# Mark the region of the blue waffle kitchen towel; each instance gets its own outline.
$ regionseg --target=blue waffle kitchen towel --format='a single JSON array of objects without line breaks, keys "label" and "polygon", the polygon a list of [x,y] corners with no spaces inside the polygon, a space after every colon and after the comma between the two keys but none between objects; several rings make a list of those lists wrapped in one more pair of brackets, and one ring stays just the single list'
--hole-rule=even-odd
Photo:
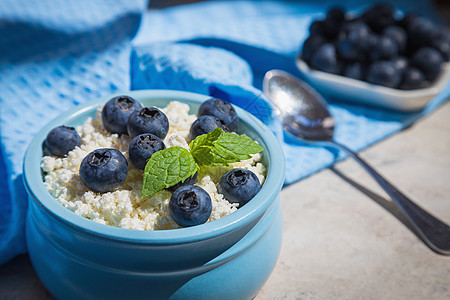
[{"label": "blue waffle kitchen towel", "polygon": [[137,31],[143,11],[146,7],[146,1],[110,0],[2,0],[0,6],[0,156],[0,265],[17,254],[26,252],[24,228],[27,199],[22,180],[22,166],[25,150],[31,139],[45,123],[70,107],[90,99],[94,99],[121,90],[130,90],[129,67],[130,41]]},{"label": "blue waffle kitchen towel", "polygon": [[[143,16],[138,34],[130,45],[130,40],[138,26],[144,2],[115,1],[8,0],[0,2],[0,150],[0,265],[16,254],[26,252],[24,240],[24,218],[27,205],[21,174],[23,155],[32,136],[49,120],[68,108],[84,101],[121,90],[158,88],[184,90],[208,94],[227,100],[249,111],[271,127],[282,143],[287,163],[286,185],[292,183],[332,164],[343,155],[324,149],[307,147],[284,140],[278,120],[274,116],[260,89],[262,76],[268,69],[279,68],[300,76],[294,65],[294,58],[313,18],[322,16],[333,3],[329,0],[311,3],[288,1],[213,1],[147,12]],[[442,103],[450,94],[450,85],[437,97],[422,112],[405,114],[355,105],[344,104],[328,99],[337,122],[336,139],[358,151],[404,128]],[[430,4],[425,0],[413,1],[400,0],[393,4],[405,10],[416,10],[431,17],[437,18]],[[371,3],[348,1],[334,1],[347,9],[362,9]]]}]

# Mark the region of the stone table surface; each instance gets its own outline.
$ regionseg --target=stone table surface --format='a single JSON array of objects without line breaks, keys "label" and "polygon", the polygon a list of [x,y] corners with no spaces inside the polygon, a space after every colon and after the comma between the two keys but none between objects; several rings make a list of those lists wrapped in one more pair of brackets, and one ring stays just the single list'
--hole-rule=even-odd
[{"label": "stone table surface", "polygon": [[[270,278],[255,299],[259,300],[268,299],[450,299],[450,256],[442,256],[432,251],[404,224],[387,196],[356,162],[349,159],[285,188],[281,193],[281,200],[284,222],[283,244],[278,262]],[[361,152],[361,156],[419,204],[446,222],[450,224],[450,103],[448,102],[432,114],[409,128]],[[0,299],[52,299],[50,295],[37,278],[26,255],[20,255],[0,268]]]}]

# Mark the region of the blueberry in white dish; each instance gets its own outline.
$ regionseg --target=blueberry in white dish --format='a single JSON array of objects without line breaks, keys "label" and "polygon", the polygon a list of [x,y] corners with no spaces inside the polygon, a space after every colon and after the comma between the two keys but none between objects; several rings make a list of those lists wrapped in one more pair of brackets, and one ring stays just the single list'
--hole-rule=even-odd
[{"label": "blueberry in white dish", "polygon": [[368,71],[367,77],[367,81],[374,84],[394,88],[398,87],[401,80],[401,75],[400,70],[396,68],[394,63],[391,61],[386,61],[380,60],[382,61],[377,61],[371,64]]},{"label": "blueberry in white dish", "polygon": [[380,34],[385,27],[395,24],[396,21],[394,17],[394,10],[393,6],[387,3],[377,3],[368,9],[362,14],[361,19],[368,25],[369,25],[372,30],[377,33]]},{"label": "blueberry in white dish", "polygon": [[126,179],[128,171],[128,164],[126,159],[120,151],[112,148],[100,148],[102,149],[97,149],[91,152],[82,160],[79,171],[80,177],[87,188],[93,191],[103,193],[112,191],[119,187]]},{"label": "blueberry in white dish", "polygon": [[335,74],[339,73],[339,68],[338,61],[336,53],[336,50],[334,45],[330,43],[325,43],[318,49],[316,53],[314,53],[311,59],[311,64],[315,69],[331,73],[335,73]]},{"label": "blueberry in white dish", "polygon": [[223,129],[224,131],[229,132],[229,130],[227,126],[218,118],[214,116],[208,115],[203,115],[196,119],[192,124],[190,128],[189,134],[189,138],[192,142],[196,137],[200,135],[205,134],[219,127]]},{"label": "blueberry in white dish", "polygon": [[373,34],[369,27],[365,24],[361,22],[351,22],[343,25],[338,37],[337,44],[337,50],[340,56],[344,59],[348,61],[362,61],[366,59],[367,53],[371,46],[373,42]]},{"label": "blueberry in white dish", "polygon": [[423,72],[428,81],[433,81],[437,78],[440,73],[442,64],[444,59],[441,53],[437,50],[433,48],[429,47],[419,49],[412,57],[411,60],[411,65],[415,66]]},{"label": "blueberry in white dish", "polygon": [[310,63],[313,55],[320,47],[321,46],[327,42],[327,40],[323,37],[319,35],[312,35],[306,39],[303,45],[302,50],[302,57],[306,62]]},{"label": "blueberry in white dish", "polygon": [[169,202],[169,211],[172,217],[177,224],[183,227],[187,227],[199,225],[205,223],[210,217],[212,210],[212,204],[210,196],[203,188],[192,185],[186,185],[178,188],[172,195]]},{"label": "blueberry in white dish", "polygon": [[[309,30],[309,37],[304,41],[300,57],[308,64],[310,68],[392,88],[403,89],[414,89],[426,87],[437,79],[442,69],[443,63],[450,60],[450,30],[435,23],[430,19],[413,12],[403,14],[395,10],[392,5],[384,3],[378,3],[367,9],[358,15],[351,13],[346,14],[341,8],[330,9],[324,19],[314,20],[311,24]],[[403,73],[408,65],[417,68],[403,80]],[[385,63],[379,61],[393,61],[396,71]],[[426,80],[422,81],[417,69],[425,76]],[[401,73],[398,80],[397,73]]]},{"label": "blueberry in white dish", "polygon": [[418,17],[419,17],[419,14],[415,12],[406,12],[403,17],[399,20],[398,19],[397,25],[398,25],[407,31],[410,23]]},{"label": "blueberry in white dish", "polygon": [[81,138],[78,134],[75,128],[62,125],[55,128],[50,131],[47,136],[44,144],[48,151],[53,155],[62,157],[72,150],[77,146],[81,146]]},{"label": "blueberry in white dish", "polygon": [[398,69],[401,74],[403,74],[403,73],[409,65],[409,61],[406,57],[402,56],[398,56],[390,60],[394,63],[394,64],[397,69]]},{"label": "blueberry in white dish", "polygon": [[393,25],[386,27],[383,31],[383,36],[389,37],[390,38],[396,43],[398,50],[399,53],[403,53],[406,49],[407,41],[407,34],[405,30],[402,27],[394,25]]},{"label": "blueberry in white dish", "polygon": [[249,201],[260,191],[261,187],[260,183],[257,176],[251,171],[246,169],[236,168],[229,171],[222,176],[220,180],[218,185],[218,189],[219,193],[223,194],[228,201],[232,203],[238,203],[240,207],[244,205]]},{"label": "blueberry in white dish", "polygon": [[450,40],[438,39],[431,41],[431,46],[437,50],[441,53],[444,59],[444,60],[448,62],[450,59]]},{"label": "blueberry in white dish", "polygon": [[155,107],[146,107],[134,112],[130,115],[127,126],[128,135],[132,138],[140,134],[145,133],[151,133],[157,136],[161,139],[165,138],[168,132],[169,128],[169,121],[166,115],[162,111]]},{"label": "blueberry in white dish", "polygon": [[112,133],[123,134],[127,134],[127,130],[128,118],[133,112],[142,108],[141,104],[133,98],[128,96],[122,95],[123,96],[118,96],[111,99],[106,103],[102,110],[102,121],[105,129]]},{"label": "blueberry in white dish", "polygon": [[422,16],[418,16],[409,23],[407,28],[409,47],[414,50],[425,46],[429,44],[436,34],[438,29],[438,27],[431,20],[427,18]]},{"label": "blueberry in white dish", "polygon": [[424,74],[417,68],[412,66],[407,66],[403,73],[402,80],[400,84],[399,88],[407,90],[417,89],[422,88],[426,86],[426,79]]},{"label": "blueberry in white dish", "polygon": [[316,20],[312,22],[309,28],[310,36],[320,36],[324,35],[324,23],[326,23],[322,20]]},{"label": "blueberry in white dish", "polygon": [[358,62],[354,62],[356,63],[350,63],[345,66],[343,70],[343,75],[350,78],[361,80],[365,78],[365,67],[362,63]]},{"label": "blueberry in white dish", "polygon": [[387,60],[393,58],[398,55],[399,51],[398,47],[396,43],[391,37],[387,36],[380,36],[375,44],[371,49],[370,53],[370,57],[372,61],[383,60]]},{"label": "blueberry in white dish", "polygon": [[450,59],[450,29],[446,28],[440,28],[437,32],[434,38],[431,42],[431,46],[440,52],[443,56],[445,61],[449,61]]},{"label": "blueberry in white dish", "polygon": [[323,34],[329,39],[335,39],[338,35],[341,24],[343,24],[345,20],[345,15],[343,10],[339,7],[332,7],[328,12],[323,25]]},{"label": "blueberry in white dish", "polygon": [[147,162],[154,153],[161,150],[166,149],[165,145],[161,139],[157,136],[153,134],[149,133],[145,133],[137,136],[132,139],[129,145],[128,149],[129,157],[131,162],[135,167],[139,169],[144,170]]},{"label": "blueberry in white dish", "polygon": [[192,185],[197,182],[198,174],[198,172],[195,173],[195,174],[189,177],[184,181],[183,182],[181,181],[172,186],[166,189],[169,191],[173,193],[173,192],[179,188],[179,187],[188,185]]},{"label": "blueberry in white dish", "polygon": [[205,115],[211,115],[216,117],[223,122],[226,127],[231,131],[236,131],[238,127],[239,118],[235,110],[231,104],[226,101],[220,99],[214,98],[210,98],[212,99],[207,100],[200,105],[197,115],[199,117]]}]

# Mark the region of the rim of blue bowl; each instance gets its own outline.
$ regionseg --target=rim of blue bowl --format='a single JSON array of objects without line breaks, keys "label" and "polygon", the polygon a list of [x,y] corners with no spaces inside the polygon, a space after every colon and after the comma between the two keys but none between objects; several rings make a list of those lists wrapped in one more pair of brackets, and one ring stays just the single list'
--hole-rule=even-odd
[{"label": "rim of blue bowl", "polygon": [[114,96],[123,95],[128,95],[139,101],[161,100],[165,99],[179,101],[200,103],[212,97],[205,95],[183,91],[163,90],[140,90],[114,94],[96,99],[74,107],[61,114],[43,127],[30,142],[25,155],[23,170],[23,179],[28,194],[53,218],[78,231],[104,238],[136,243],[169,244],[176,244],[199,241],[221,235],[239,228],[253,221],[260,216],[278,196],[285,180],[285,159],[280,143],[268,127],[248,112],[235,106],[241,121],[252,128],[265,144],[265,151],[264,155],[268,155],[268,162],[266,180],[259,193],[248,203],[231,214],[211,222],[196,226],[178,229],[147,231],[134,230],[115,227],[98,223],[80,216],[64,207],[51,196],[44,186],[41,173],[42,145],[48,133],[51,129],[88,112],[104,103]]}]

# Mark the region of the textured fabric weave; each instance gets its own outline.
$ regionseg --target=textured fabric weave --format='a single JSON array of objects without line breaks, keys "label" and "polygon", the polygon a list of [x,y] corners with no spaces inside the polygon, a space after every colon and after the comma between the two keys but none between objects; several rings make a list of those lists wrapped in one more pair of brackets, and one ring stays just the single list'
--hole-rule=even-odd
[{"label": "textured fabric weave", "polygon": [[142,13],[146,6],[146,1],[70,0],[44,0],[40,1],[28,0],[0,0],[0,154],[0,191],[0,265],[19,253],[26,252],[24,227],[27,199],[22,180],[22,166],[25,150],[32,137],[47,122],[68,108],[88,100],[122,90],[126,91],[130,89],[129,62],[131,49],[130,41],[137,31]]}]

